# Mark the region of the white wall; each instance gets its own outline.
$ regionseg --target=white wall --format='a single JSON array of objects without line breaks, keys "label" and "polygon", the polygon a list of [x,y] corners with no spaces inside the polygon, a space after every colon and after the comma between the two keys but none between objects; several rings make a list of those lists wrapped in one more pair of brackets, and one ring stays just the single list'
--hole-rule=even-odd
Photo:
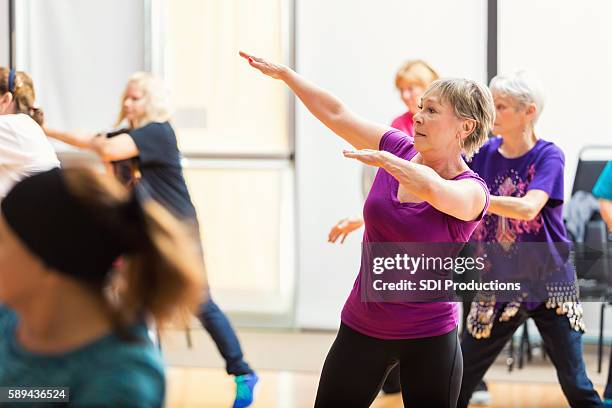
[{"label": "white wall", "polygon": [[9,6],[8,8],[9,0],[0,0],[0,66],[5,66],[5,67],[9,65],[9,40],[10,42],[9,33]]},{"label": "white wall", "polygon": [[[547,96],[546,104],[536,129],[538,136],[556,143],[566,154],[565,185],[566,198],[569,198],[576,168],[579,149],[586,145],[599,144],[612,145],[612,123],[610,119],[612,87],[610,76],[612,69],[612,26],[609,21],[612,14],[612,2],[605,0],[585,0],[579,3],[572,0],[514,0],[499,2],[499,72],[504,73],[523,68],[536,75],[541,81]],[[599,324],[599,303],[585,303],[585,315],[588,336],[597,335]],[[612,313],[607,312],[605,335],[612,336]]]},{"label": "white wall", "polygon": [[[455,1],[451,0],[417,1],[398,0],[373,3],[366,0],[337,0],[332,2],[321,0],[296,1],[296,61],[298,72],[337,95],[360,115],[387,124],[404,109],[394,88],[395,71],[405,59],[422,58],[430,62],[444,76],[457,76],[486,81],[486,4],[484,0]],[[359,270],[361,232],[351,236],[343,246],[327,244],[327,234],[332,225],[341,218],[361,211],[360,166],[342,157],[341,150],[346,144],[314,119],[298,101],[296,116],[296,164],[297,168],[299,269],[296,326],[308,328],[336,328],[339,323],[340,311]]]},{"label": "white wall", "polygon": [[25,34],[18,47],[24,65],[19,68],[30,70],[37,90],[38,103],[44,110],[49,126],[71,129],[103,130],[111,127],[119,110],[120,95],[131,72],[144,69],[144,8],[142,0],[52,0],[19,0],[18,5],[23,13],[29,14],[29,26],[24,28]]},{"label": "white wall", "polygon": [[536,129],[537,136],[557,143],[566,154],[565,194],[570,194],[578,156],[578,150],[583,146],[591,144],[603,144],[612,145],[612,124],[609,120],[611,107],[612,83],[610,76],[612,69],[612,26],[609,21],[612,14],[612,2],[605,0],[585,0],[578,4],[571,0],[514,0],[499,2],[499,72],[504,73],[519,69],[525,69],[537,76],[542,83],[546,96],[546,104]]}]

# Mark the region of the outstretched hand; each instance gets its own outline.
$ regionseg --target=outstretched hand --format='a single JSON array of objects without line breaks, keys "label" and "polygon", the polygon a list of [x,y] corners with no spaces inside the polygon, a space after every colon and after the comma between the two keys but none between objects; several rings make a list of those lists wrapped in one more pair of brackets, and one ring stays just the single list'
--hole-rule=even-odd
[{"label": "outstretched hand", "polygon": [[367,165],[379,167],[383,167],[389,160],[390,153],[385,151],[376,150],[370,149],[362,149],[353,151],[347,150],[343,150],[343,155],[348,158],[352,158],[357,160]]},{"label": "outstretched hand", "polygon": [[273,78],[278,79],[282,79],[283,75],[288,72],[289,68],[283,65],[270,62],[262,58],[256,57],[241,51],[240,50],[239,55],[247,60],[252,67],[257,69],[264,74]]},{"label": "outstretched hand", "polygon": [[364,223],[364,219],[358,216],[354,217],[347,218],[340,220],[337,224],[333,226],[328,235],[328,242],[335,243],[337,239],[341,237],[340,243],[343,244],[347,236],[354,231],[360,228]]}]

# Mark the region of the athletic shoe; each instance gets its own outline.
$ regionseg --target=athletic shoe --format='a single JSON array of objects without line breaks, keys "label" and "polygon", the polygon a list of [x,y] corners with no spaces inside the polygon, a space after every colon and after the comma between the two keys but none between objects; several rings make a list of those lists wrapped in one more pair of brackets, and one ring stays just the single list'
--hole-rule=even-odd
[{"label": "athletic shoe", "polygon": [[245,408],[249,406],[253,403],[254,395],[254,389],[259,379],[255,373],[247,374],[235,377],[236,389],[236,396],[234,401],[233,408]]},{"label": "athletic shoe", "polygon": [[491,396],[488,390],[480,390],[472,393],[469,403],[476,406],[487,406],[491,404],[492,400]]}]

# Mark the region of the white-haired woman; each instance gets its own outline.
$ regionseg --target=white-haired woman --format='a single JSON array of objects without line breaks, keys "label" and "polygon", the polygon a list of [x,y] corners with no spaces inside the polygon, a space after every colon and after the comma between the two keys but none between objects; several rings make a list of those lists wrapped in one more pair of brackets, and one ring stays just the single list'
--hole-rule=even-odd
[{"label": "white-haired woman", "polygon": [[[107,134],[100,134],[95,136],[50,130],[45,130],[49,136],[79,147],[89,148],[96,152],[104,162],[113,163],[116,176],[127,186],[142,180],[153,198],[172,212],[175,216],[191,226],[195,233],[198,245],[200,245],[198,219],[184,177],[180,154],[175,133],[169,121],[170,113],[164,85],[159,79],[148,73],[138,72],[130,77],[122,97],[121,109],[116,126],[127,124],[126,128]],[[253,401],[253,394],[258,377],[245,360],[239,341],[228,319],[212,299],[207,295],[207,300],[200,306],[198,317],[204,327],[209,333],[216,344],[226,363],[226,370],[228,374],[235,376],[236,387],[235,408],[248,407]]]},{"label": "white-haired woman", "polygon": [[[462,158],[462,151],[470,155],[486,140],[494,115],[493,103],[489,90],[472,81],[457,79],[440,80],[433,83],[423,95],[422,108],[415,116],[415,138],[398,130],[368,121],[354,114],[340,100],[306,80],[291,69],[241,52],[252,67],[271,77],[284,81],[317,119],[358,150],[345,152],[345,156],[380,168],[364,206],[365,231],[363,243],[432,242],[466,242],[479,222],[488,205],[488,191],[478,176],[470,170]],[[400,302],[361,301],[367,285],[361,274],[368,274],[369,265],[365,262],[342,312],[340,329],[323,366],[315,407],[368,407],[375,398],[387,373],[399,362],[402,393],[405,406],[455,407],[458,395],[462,368],[460,348],[457,337],[457,305],[451,302]]]},{"label": "white-haired woman", "polygon": [[[469,166],[486,181],[491,193],[491,202],[488,213],[472,237],[474,241],[489,243],[501,243],[507,248],[514,247],[519,257],[538,247],[537,258],[548,259],[544,247],[553,250],[569,243],[563,221],[563,192],[564,154],[554,143],[540,139],[535,135],[534,126],[543,109],[544,101],[538,82],[522,71],[511,75],[497,76],[491,80],[490,87],[495,102],[496,116],[493,131],[498,136],[489,140],[473,158]],[[467,407],[472,391],[515,331],[529,318],[533,318],[541,334],[547,352],[556,368],[559,381],[569,404],[574,407],[600,407],[602,403],[586,373],[582,353],[582,333],[584,329],[581,307],[576,296],[560,300],[568,293],[554,293],[554,287],[548,291],[549,299],[521,298],[496,303],[494,298],[482,303],[473,302],[462,338],[462,348],[465,367],[458,407]],[[503,269],[508,262],[507,258],[489,257],[493,271]],[[560,268],[573,280],[573,266],[566,262]],[[537,286],[546,284],[531,281]],[[534,257],[530,262],[539,262]]]}]

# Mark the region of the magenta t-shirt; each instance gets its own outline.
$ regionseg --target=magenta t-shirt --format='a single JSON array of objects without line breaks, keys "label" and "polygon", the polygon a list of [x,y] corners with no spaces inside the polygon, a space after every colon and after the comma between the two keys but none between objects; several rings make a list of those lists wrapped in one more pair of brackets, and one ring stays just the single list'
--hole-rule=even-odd
[{"label": "magenta t-shirt", "polygon": [[410,136],[414,138],[414,118],[413,120],[414,115],[409,111],[398,117],[394,119],[391,125],[394,128],[400,130]]},{"label": "magenta t-shirt", "polygon": [[[475,173],[469,170],[458,175],[452,180],[472,179],[481,184],[487,195],[486,205],[480,217],[473,221],[463,221],[439,211],[426,202],[416,203],[402,203],[397,198],[399,182],[383,169],[379,169],[365,203],[363,212],[365,223],[364,244],[376,242],[467,242],[489,206],[489,193],[483,180]],[[362,270],[360,272],[343,309],[341,319],[344,324],[365,335],[382,339],[405,339],[429,337],[446,334],[454,329],[458,322],[458,305],[452,302],[363,302],[360,295]],[[414,147],[413,138],[398,130],[391,129],[382,136],[379,148],[406,160],[411,160],[417,153]]]}]

